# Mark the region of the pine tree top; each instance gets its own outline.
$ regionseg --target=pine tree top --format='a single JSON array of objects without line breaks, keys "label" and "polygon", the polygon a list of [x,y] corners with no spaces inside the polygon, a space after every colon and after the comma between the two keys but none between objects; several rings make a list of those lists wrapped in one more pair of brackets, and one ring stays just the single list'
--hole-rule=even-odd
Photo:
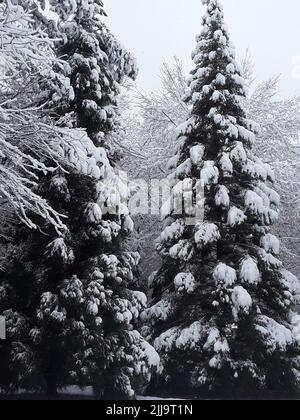
[{"label": "pine tree top", "polygon": [[[197,38],[197,45],[192,57],[196,65],[189,80],[190,94],[192,105],[190,116],[177,130],[178,136],[177,154],[170,162],[170,169],[177,169],[168,177],[186,184],[189,178],[195,181],[200,178],[206,189],[206,197],[210,207],[228,208],[227,225],[232,228],[244,223],[249,225],[252,221],[253,225],[270,225],[277,220],[276,208],[279,204],[279,196],[264,183],[274,181],[274,174],[270,166],[262,162],[258,157],[254,156],[251,150],[257,135],[260,131],[259,125],[248,119],[243,108],[243,98],[246,94],[246,83],[241,74],[241,69],[235,59],[235,50],[231,43],[220,3],[214,0],[205,3],[208,9],[203,19],[203,30]],[[216,223],[225,224],[224,214],[221,218],[207,211],[205,215]],[[181,188],[177,185],[175,192]]]}]

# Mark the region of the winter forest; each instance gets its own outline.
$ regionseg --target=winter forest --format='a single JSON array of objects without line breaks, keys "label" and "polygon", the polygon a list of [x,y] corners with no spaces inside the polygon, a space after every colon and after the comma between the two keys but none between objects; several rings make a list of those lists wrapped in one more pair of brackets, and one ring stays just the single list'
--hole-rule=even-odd
[{"label": "winter forest", "polygon": [[184,400],[262,398],[300,398],[300,219],[300,96],[278,96],[280,77],[271,72],[268,79],[258,81],[251,53],[234,49],[221,0],[202,0],[205,13],[200,17],[195,43],[184,47],[191,52],[194,64],[189,73],[176,55],[172,61],[161,63],[161,88],[157,91],[143,91],[137,88],[139,61],[108,28],[103,0],[0,0],[0,399],[46,397],[50,399],[87,392],[97,400],[134,400],[152,397]]}]

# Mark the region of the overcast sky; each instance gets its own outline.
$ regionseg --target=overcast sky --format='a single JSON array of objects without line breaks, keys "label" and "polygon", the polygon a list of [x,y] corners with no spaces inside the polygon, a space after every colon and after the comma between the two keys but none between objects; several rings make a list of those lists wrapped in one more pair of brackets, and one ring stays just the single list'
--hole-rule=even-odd
[{"label": "overcast sky", "polygon": [[[159,70],[163,60],[170,61],[175,54],[182,60],[187,71],[191,70],[193,66],[190,56],[195,46],[195,35],[200,32],[202,16],[204,9],[200,0],[104,0],[106,10],[109,16],[107,20],[108,26],[124,45],[136,55],[140,71],[138,82],[139,86],[146,90],[156,90],[160,88]],[[239,55],[243,55],[248,48],[251,52],[256,67],[257,77],[261,80],[275,74],[282,74],[281,89],[281,95],[292,95],[300,92],[300,0],[224,0],[223,1],[226,21],[229,26],[232,40],[236,47]]]}]

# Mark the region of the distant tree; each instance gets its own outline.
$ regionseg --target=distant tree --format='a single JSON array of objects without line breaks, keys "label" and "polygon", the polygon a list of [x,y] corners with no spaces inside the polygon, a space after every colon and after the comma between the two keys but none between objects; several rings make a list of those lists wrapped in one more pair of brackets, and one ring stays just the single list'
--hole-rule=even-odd
[{"label": "distant tree", "polygon": [[295,273],[299,278],[300,274],[300,215],[299,210],[300,186],[300,97],[293,97],[289,99],[277,99],[280,78],[273,77],[268,80],[258,85],[246,101],[246,108],[249,118],[254,119],[261,125],[261,131],[254,146],[255,152],[268,163],[269,163],[275,172],[277,189],[281,196],[281,206],[280,204],[281,216],[279,221],[274,228],[274,232],[279,235],[282,243],[282,254],[284,261]]}]

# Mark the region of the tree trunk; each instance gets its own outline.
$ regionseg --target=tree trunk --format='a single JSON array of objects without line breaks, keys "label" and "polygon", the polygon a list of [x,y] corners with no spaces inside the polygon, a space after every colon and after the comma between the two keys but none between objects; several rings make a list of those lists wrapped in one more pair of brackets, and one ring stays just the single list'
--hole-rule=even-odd
[{"label": "tree trunk", "polygon": [[49,378],[49,376],[46,380],[46,387],[47,397],[53,399],[57,398],[58,395],[56,381],[55,383],[54,378]]}]

